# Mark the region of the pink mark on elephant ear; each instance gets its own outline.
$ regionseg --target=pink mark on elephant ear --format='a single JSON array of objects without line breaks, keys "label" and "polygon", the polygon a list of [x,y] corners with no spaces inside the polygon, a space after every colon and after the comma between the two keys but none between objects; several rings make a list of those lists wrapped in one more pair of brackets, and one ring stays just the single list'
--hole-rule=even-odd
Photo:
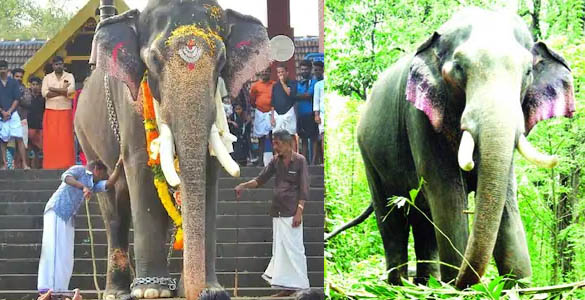
[{"label": "pink mark on elephant ear", "polygon": [[249,40],[243,40],[245,41],[240,41],[240,42],[236,44],[236,48],[240,49],[244,47],[244,46],[248,46],[248,48],[251,44],[251,41]]},{"label": "pink mark on elephant ear", "polygon": [[118,60],[118,56],[120,49],[122,49],[125,43],[123,42],[118,42],[114,47],[112,51],[112,60],[114,64],[116,64]]},{"label": "pink mark on elephant ear", "polygon": [[544,42],[536,42],[531,51],[533,55],[533,83],[528,88],[522,104],[523,111],[525,116],[525,128],[527,133],[535,126],[537,122],[551,118],[561,116],[572,117],[575,110],[575,102],[573,80],[569,66],[562,56],[549,49]]},{"label": "pink mark on elephant ear", "polygon": [[111,62],[110,67],[112,71],[112,73],[117,75],[119,71],[118,60],[120,51],[123,55],[125,53],[124,52],[123,48],[125,43],[123,42],[118,42],[114,47],[112,50],[111,57]]},{"label": "pink mark on elephant ear", "polygon": [[557,82],[554,84],[548,84],[544,86],[540,86],[532,87],[527,91],[525,99],[525,122],[526,132],[529,132],[539,121],[561,116],[572,117],[575,111],[575,104],[574,93],[572,84],[561,82]]},{"label": "pink mark on elephant ear", "polygon": [[435,131],[440,132],[443,124],[443,113],[442,104],[438,97],[441,97],[439,88],[430,75],[413,68],[409,74],[406,87],[406,100],[410,102],[418,109],[424,112],[428,118]]}]

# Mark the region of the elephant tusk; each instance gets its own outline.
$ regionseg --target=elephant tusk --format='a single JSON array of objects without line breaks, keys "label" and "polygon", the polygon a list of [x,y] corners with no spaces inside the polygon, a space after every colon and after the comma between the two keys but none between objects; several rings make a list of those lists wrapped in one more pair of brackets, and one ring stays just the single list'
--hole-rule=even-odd
[{"label": "elephant tusk", "polygon": [[209,143],[210,153],[212,150],[220,163],[229,174],[234,177],[240,177],[240,170],[239,166],[233,159],[229,154],[226,148],[221,139],[217,126],[213,123],[211,130],[209,138]]},{"label": "elephant tusk", "polygon": [[540,167],[549,168],[553,168],[558,164],[558,160],[557,156],[544,154],[540,152],[533,146],[529,142],[524,135],[520,135],[517,147],[518,150],[521,155],[530,162]]},{"label": "elephant tusk", "polygon": [[177,187],[181,182],[181,181],[175,169],[174,160],[174,144],[172,132],[167,124],[162,123],[159,125],[160,131],[159,139],[160,143],[160,154],[161,168],[164,175],[168,183],[173,187]]},{"label": "elephant tusk", "polygon": [[468,131],[464,131],[462,136],[458,154],[458,162],[461,169],[465,171],[471,171],[474,167],[473,155],[474,147],[474,141],[472,135]]}]

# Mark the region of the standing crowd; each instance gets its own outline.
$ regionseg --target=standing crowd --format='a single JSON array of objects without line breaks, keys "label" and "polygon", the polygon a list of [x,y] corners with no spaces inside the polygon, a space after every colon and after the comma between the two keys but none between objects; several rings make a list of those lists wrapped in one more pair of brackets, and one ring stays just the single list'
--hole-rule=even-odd
[{"label": "standing crowd", "polygon": [[[245,85],[237,98],[231,100],[224,86],[222,96],[230,130],[238,139],[234,146],[233,158],[241,165],[266,165],[273,155],[272,132],[281,129],[286,130],[294,136],[293,150],[302,154],[311,165],[323,164],[324,146],[324,63],[320,61],[303,60],[299,67],[300,80],[290,80],[286,64],[276,66],[277,80],[272,80],[270,67],[256,75],[258,79]],[[72,74],[65,71],[63,57],[56,56],[52,61],[52,71],[42,79],[33,75],[28,78],[28,88],[23,82],[24,70],[19,68],[8,70],[6,61],[0,59],[0,128],[1,154],[0,169],[28,168],[65,169],[77,163],[85,162],[84,157],[75,141],[73,126],[73,119],[76,98],[80,94],[75,89],[75,80]]]},{"label": "standing crowd", "polygon": [[290,80],[286,64],[276,66],[277,80],[271,80],[271,67],[257,74],[258,79],[243,88],[239,96],[230,102],[229,96],[224,98],[224,105],[231,133],[239,139],[234,145],[233,157],[240,165],[245,166],[249,164],[258,165],[267,165],[273,156],[272,137],[272,131],[286,130],[294,136],[293,150],[303,155],[309,164],[316,165],[323,164],[324,145],[323,141],[324,131],[323,121],[324,117],[324,63],[320,61],[303,60],[300,64],[300,80]]},{"label": "standing crowd", "polygon": [[24,70],[17,67],[9,72],[6,60],[0,60],[0,108],[2,116],[0,123],[0,135],[2,159],[0,163],[0,169],[16,168],[31,169],[29,168],[59,169],[67,168],[75,164],[76,160],[73,126],[73,106],[75,91],[75,80],[72,74],[64,71],[64,61],[62,57],[57,56],[52,59],[52,71],[42,79],[32,75],[28,79],[28,89],[23,82]]}]

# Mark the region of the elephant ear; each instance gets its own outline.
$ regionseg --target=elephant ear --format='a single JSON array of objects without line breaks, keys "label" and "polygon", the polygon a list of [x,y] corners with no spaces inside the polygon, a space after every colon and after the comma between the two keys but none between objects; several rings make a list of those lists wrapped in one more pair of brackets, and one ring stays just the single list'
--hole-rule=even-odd
[{"label": "elephant ear", "polygon": [[527,89],[522,106],[525,118],[525,128],[527,133],[534,127],[537,122],[557,116],[563,116],[572,117],[575,110],[575,100],[574,95],[573,80],[568,63],[558,54],[549,49],[544,42],[538,42],[532,47],[533,61],[533,82]]},{"label": "elephant ear", "polygon": [[255,74],[263,70],[269,66],[271,61],[270,56],[270,43],[266,29],[258,19],[228,9],[225,11],[228,25],[228,31],[224,41],[226,48],[226,63],[221,72],[221,74],[227,86],[232,97],[236,97],[244,83],[248,80],[252,79]]},{"label": "elephant ear", "polygon": [[434,48],[437,45],[440,35],[436,32],[418,48],[410,66],[406,86],[406,100],[412,103],[418,109],[424,112],[428,118],[434,129],[438,132],[442,132],[444,113],[447,99],[446,92],[445,83],[441,75],[439,59]]},{"label": "elephant ear", "polygon": [[136,101],[142,77],[145,71],[145,66],[140,57],[139,52],[140,48],[136,29],[136,25],[139,14],[139,10],[131,10],[120,15],[109,18],[99,23],[93,41],[90,62],[110,76],[118,79],[126,84]]}]

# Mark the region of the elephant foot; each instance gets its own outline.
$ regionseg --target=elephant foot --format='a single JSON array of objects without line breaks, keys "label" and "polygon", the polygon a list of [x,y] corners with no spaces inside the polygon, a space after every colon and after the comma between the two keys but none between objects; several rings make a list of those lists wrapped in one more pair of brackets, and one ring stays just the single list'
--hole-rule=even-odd
[{"label": "elephant foot", "polygon": [[166,298],[170,298],[173,296],[173,292],[176,288],[176,280],[169,278],[165,278],[147,277],[145,278],[136,278],[134,282],[131,286],[132,291],[131,294],[134,297],[138,299],[149,299]]},{"label": "elephant foot", "polygon": [[111,300],[122,299],[124,295],[129,295],[130,291],[129,287],[131,283],[131,272],[127,252],[118,248],[110,249],[110,258],[108,262],[108,270],[106,288],[102,299]]},{"label": "elephant foot", "polygon": [[144,285],[142,286],[138,286],[133,289],[131,295],[138,299],[149,299],[168,298],[172,298],[172,292],[169,288],[158,285]]},{"label": "elephant foot", "polygon": [[227,291],[226,290],[220,287],[208,287],[201,292],[199,296],[199,300],[229,300],[231,299]]}]

